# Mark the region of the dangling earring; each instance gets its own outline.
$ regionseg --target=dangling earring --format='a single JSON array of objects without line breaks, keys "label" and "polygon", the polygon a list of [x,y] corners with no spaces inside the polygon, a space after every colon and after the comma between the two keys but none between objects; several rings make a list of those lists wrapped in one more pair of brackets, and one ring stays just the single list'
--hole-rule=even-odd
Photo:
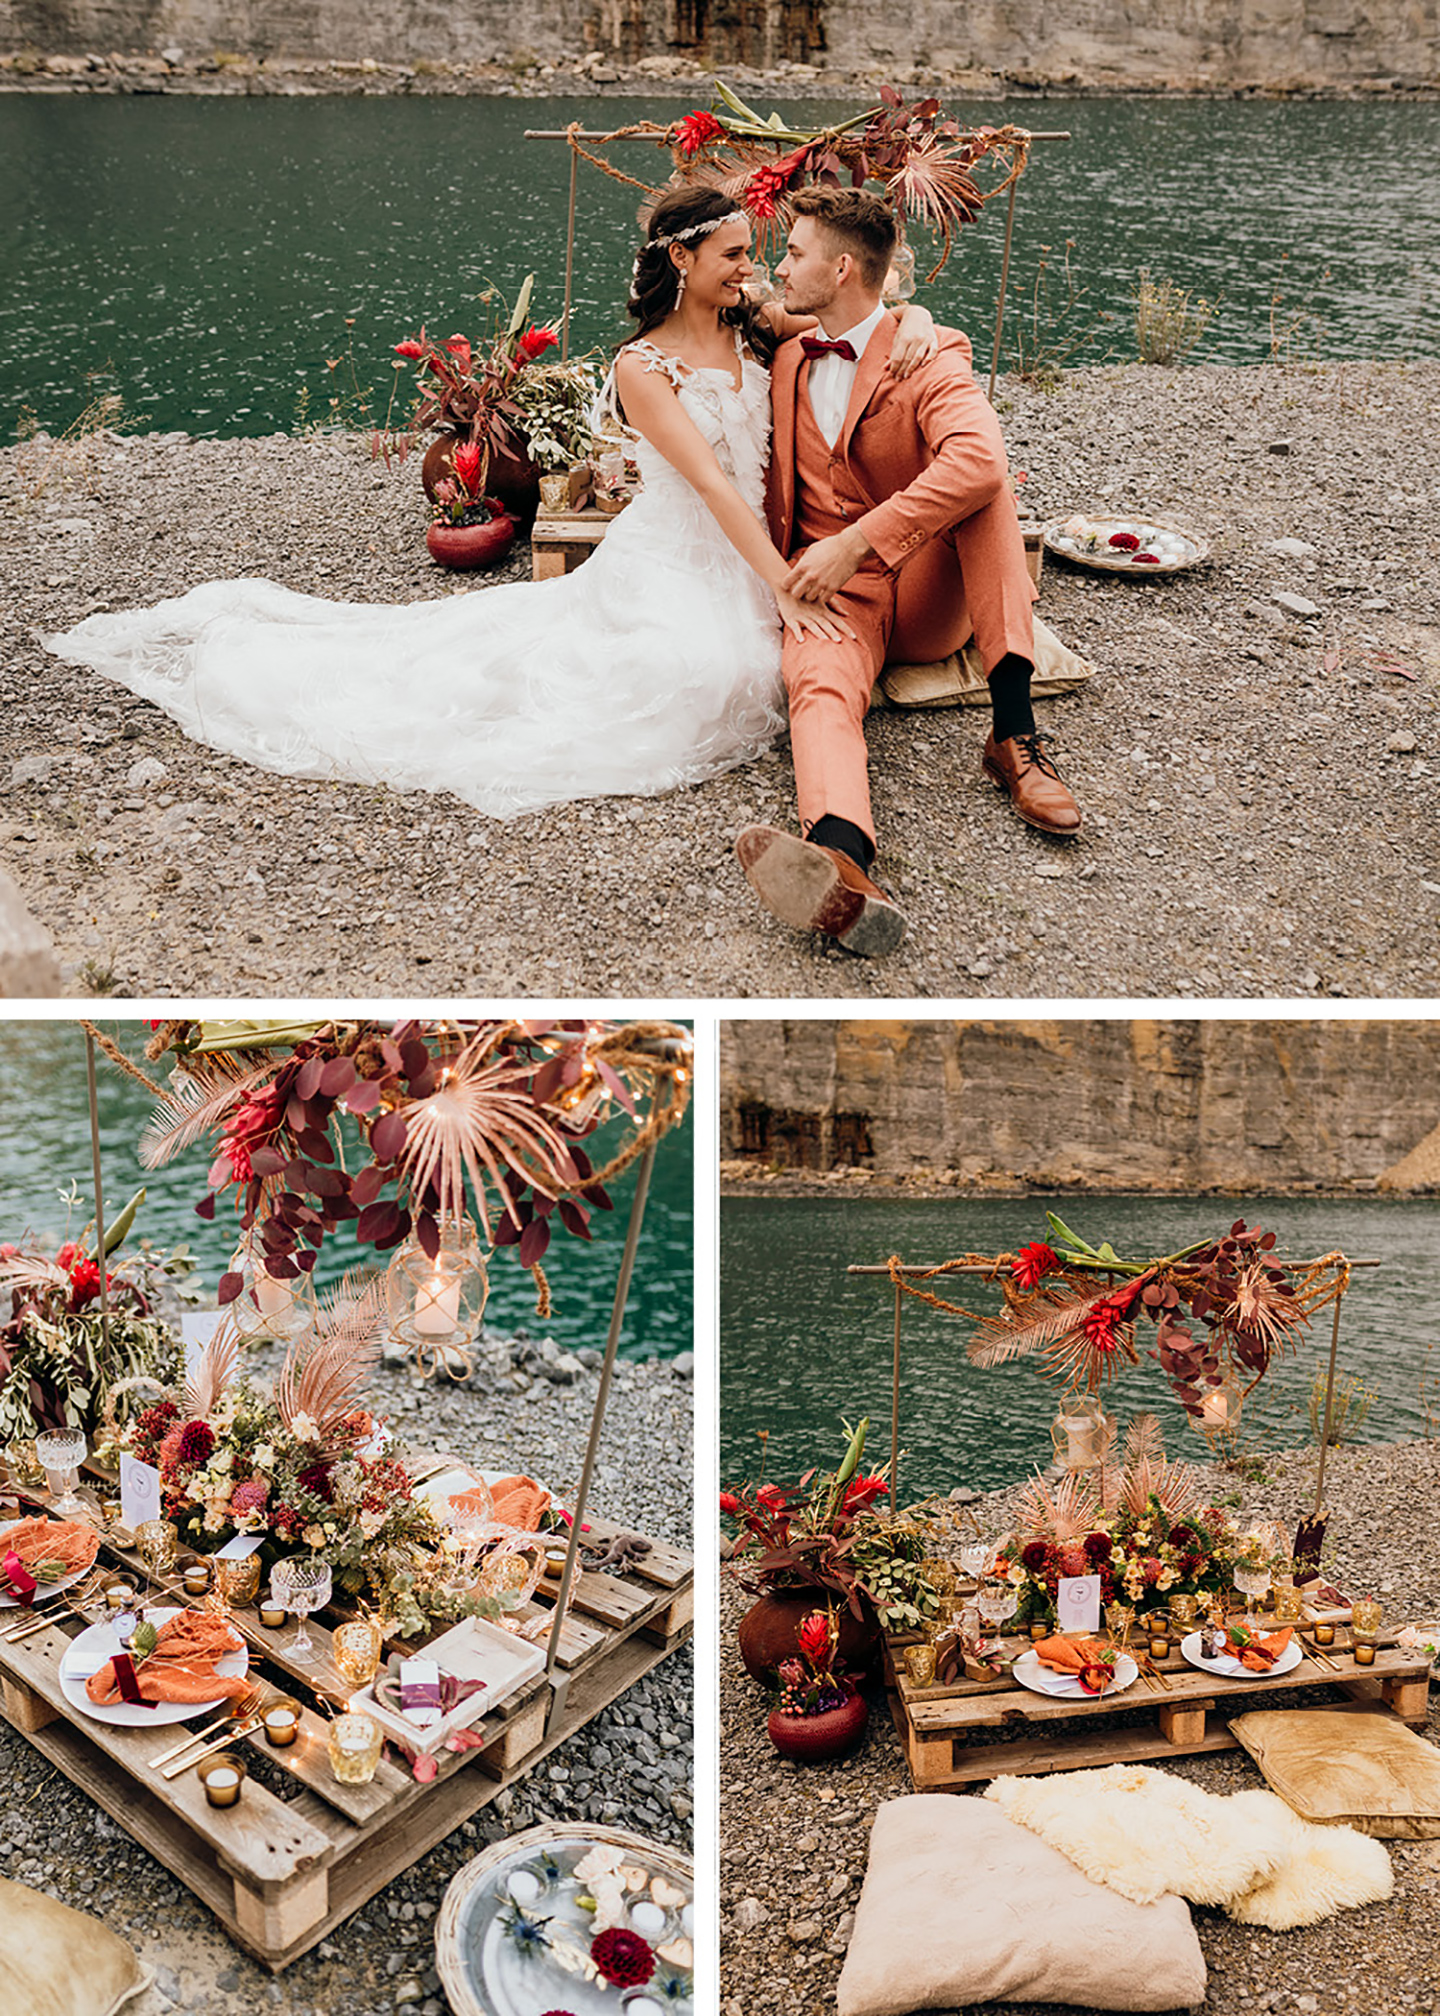
[{"label": "dangling earring", "polygon": [[686,269],[682,266],[678,268],[678,281],[675,302],[675,306],[678,307],[683,298],[685,292],[687,277]]}]

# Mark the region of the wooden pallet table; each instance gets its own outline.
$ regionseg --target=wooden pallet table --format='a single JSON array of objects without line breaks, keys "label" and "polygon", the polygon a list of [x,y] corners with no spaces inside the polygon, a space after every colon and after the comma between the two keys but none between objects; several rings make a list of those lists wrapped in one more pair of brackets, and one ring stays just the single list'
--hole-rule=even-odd
[{"label": "wooden pallet table", "polygon": [[[1143,1675],[1126,1692],[1084,1702],[1035,1694],[1007,1676],[995,1682],[964,1681],[917,1690],[905,1675],[900,1640],[886,1644],[886,1674],[892,1712],[916,1791],[940,1791],[1005,1774],[1021,1775],[1095,1767],[1238,1747],[1227,1718],[1263,1703],[1277,1689],[1337,1688],[1356,1699],[1380,1702],[1405,1723],[1423,1724],[1427,1715],[1428,1671],[1423,1654],[1401,1653],[1390,1637],[1370,1667],[1357,1667],[1347,1649],[1329,1648],[1338,1672],[1308,1657],[1277,1681],[1225,1681],[1190,1666],[1174,1651],[1159,1667],[1167,1686],[1148,1684]],[[1023,1649],[1022,1641],[1010,1641],[1007,1654]]]},{"label": "wooden pallet table", "polygon": [[592,506],[578,511],[537,517],[531,533],[533,579],[537,581],[560,577],[570,572],[589,556],[604,537],[616,514],[605,514]]},{"label": "wooden pallet table", "polygon": [[[404,1768],[385,1759],[368,1786],[340,1786],[329,1772],[323,1715],[306,1706],[299,1738],[289,1749],[271,1749],[259,1732],[240,1740],[290,1782],[286,1799],[251,1775],[237,1807],[212,1810],[193,1771],[165,1782],[150,1761],[180,1740],[174,1725],[153,1729],[117,1728],[80,1715],[62,1695],[58,1670],[67,1646],[87,1622],[59,1605],[52,1625],[12,1646],[0,1640],[0,1714],[206,1904],[236,1942],[275,1973],[286,1967],[447,1835],[517,1781],[689,1638],[693,1627],[693,1559],[657,1542],[640,1564],[621,1573],[578,1573],[558,1644],[554,1682],[540,1676],[475,1725],[482,1748],[439,1755],[437,1778],[422,1787]],[[351,1689],[329,1660],[329,1632],[314,1618],[307,1627],[320,1655],[314,1663],[298,1664],[291,1654],[296,1625],[268,1633],[250,1608],[233,1613],[251,1648],[250,1674],[266,1691],[343,1701]],[[538,1624],[552,1613],[557,1586],[542,1586],[524,1614]],[[112,1537],[102,1555],[144,1577],[138,1557]],[[591,1519],[589,1539],[604,1541],[622,1529]]]}]

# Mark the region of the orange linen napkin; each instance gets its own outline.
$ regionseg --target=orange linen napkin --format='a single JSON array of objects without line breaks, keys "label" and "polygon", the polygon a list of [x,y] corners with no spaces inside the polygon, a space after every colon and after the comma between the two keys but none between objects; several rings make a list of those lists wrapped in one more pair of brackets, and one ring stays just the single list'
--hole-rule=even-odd
[{"label": "orange linen napkin", "polygon": [[1095,1663],[1103,1649],[1097,1642],[1087,1637],[1073,1638],[1057,1636],[1039,1642],[1034,1648],[1038,1661],[1052,1670],[1063,1673],[1077,1674],[1085,1667]]},{"label": "orange linen napkin", "polygon": [[62,1561],[67,1575],[82,1573],[92,1565],[98,1552],[99,1535],[93,1528],[80,1522],[30,1518],[19,1521],[0,1537],[0,1551],[13,1551],[27,1567],[41,1561]]},{"label": "orange linen napkin", "polygon": [[[250,1683],[246,1676],[221,1677],[214,1671],[217,1661],[244,1643],[224,1620],[191,1612],[181,1612],[161,1626],[154,1651],[135,1668],[137,1684],[143,1701],[201,1703],[239,1697],[249,1691]],[[86,1681],[87,1696],[98,1706],[114,1705],[124,1698],[111,1659]]]},{"label": "orange linen napkin", "polygon": [[1258,1672],[1268,1672],[1288,1645],[1292,1636],[1293,1627],[1288,1626],[1264,1639],[1253,1640],[1238,1653],[1240,1663],[1250,1670]]},{"label": "orange linen napkin", "polygon": [[519,1531],[537,1531],[541,1517],[549,1509],[551,1502],[550,1493],[528,1478],[521,1476],[509,1476],[499,1480],[490,1488],[497,1522]]}]

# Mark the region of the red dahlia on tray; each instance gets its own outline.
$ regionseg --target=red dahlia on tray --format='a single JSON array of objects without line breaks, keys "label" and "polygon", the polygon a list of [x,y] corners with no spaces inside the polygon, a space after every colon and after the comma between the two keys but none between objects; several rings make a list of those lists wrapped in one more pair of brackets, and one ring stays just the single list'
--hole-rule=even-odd
[{"label": "red dahlia on tray", "polygon": [[612,1928],[598,1934],[591,1943],[590,1957],[600,1974],[614,1985],[623,1988],[640,1985],[649,1980],[655,1969],[655,1955],[648,1942],[639,1935],[625,1928]]}]

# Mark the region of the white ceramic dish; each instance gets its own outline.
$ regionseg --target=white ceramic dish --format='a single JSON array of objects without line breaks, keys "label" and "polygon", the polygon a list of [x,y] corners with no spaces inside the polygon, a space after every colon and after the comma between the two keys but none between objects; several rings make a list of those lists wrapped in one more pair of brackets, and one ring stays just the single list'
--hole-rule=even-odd
[{"label": "white ceramic dish", "polygon": [[1291,1671],[1300,1664],[1303,1654],[1299,1640],[1295,1635],[1267,1673],[1258,1673],[1244,1666],[1238,1658],[1227,1654],[1217,1659],[1209,1658],[1200,1651],[1202,1634],[1198,1631],[1188,1635],[1180,1644],[1181,1654],[1190,1664],[1203,1671],[1221,1677],[1254,1681],[1264,1681]]},{"label": "white ceramic dish", "polygon": [[[163,1702],[148,1707],[120,1702],[111,1706],[98,1706],[90,1700],[84,1683],[122,1648],[109,1621],[90,1626],[73,1641],[61,1662],[59,1677],[63,1693],[72,1706],[89,1718],[120,1727],[158,1727],[216,1713],[227,1697],[199,1703]],[[227,1678],[244,1676],[248,1670],[249,1650],[243,1645],[217,1662],[216,1672]],[[147,1609],[146,1618],[158,1626],[180,1613],[178,1606]]]},{"label": "white ceramic dish", "polygon": [[1083,1689],[1077,1676],[1055,1672],[1042,1665],[1033,1649],[1020,1655],[1013,1668],[1014,1677],[1022,1685],[1035,1692],[1059,1698],[1089,1701],[1110,1698],[1132,1686],[1138,1676],[1138,1664],[1129,1654],[1122,1654],[1117,1658],[1114,1681],[1100,1696]]},{"label": "white ceramic dish", "polygon": [[[1140,577],[1172,574],[1193,567],[1208,557],[1209,545],[1196,534],[1165,519],[1148,516],[1088,518],[1078,515],[1074,518],[1047,522],[1042,531],[1047,551],[1083,567]],[[1119,533],[1129,533],[1142,540],[1138,551],[1158,550],[1156,561],[1136,563],[1133,554],[1109,545],[1110,536]],[[1080,523],[1086,528],[1083,534],[1072,533],[1069,528]],[[1087,543],[1092,535],[1097,543],[1093,548]]]},{"label": "white ceramic dish", "polygon": [[[80,1582],[93,1571],[94,1563],[93,1559],[90,1566],[53,1582],[38,1584],[31,1608],[38,1607],[52,1597]],[[0,1609],[5,1609],[22,1607],[17,1597],[7,1592],[0,1594]],[[22,1521],[12,1520],[0,1525],[0,1543],[3,1543],[4,1534]]]}]

